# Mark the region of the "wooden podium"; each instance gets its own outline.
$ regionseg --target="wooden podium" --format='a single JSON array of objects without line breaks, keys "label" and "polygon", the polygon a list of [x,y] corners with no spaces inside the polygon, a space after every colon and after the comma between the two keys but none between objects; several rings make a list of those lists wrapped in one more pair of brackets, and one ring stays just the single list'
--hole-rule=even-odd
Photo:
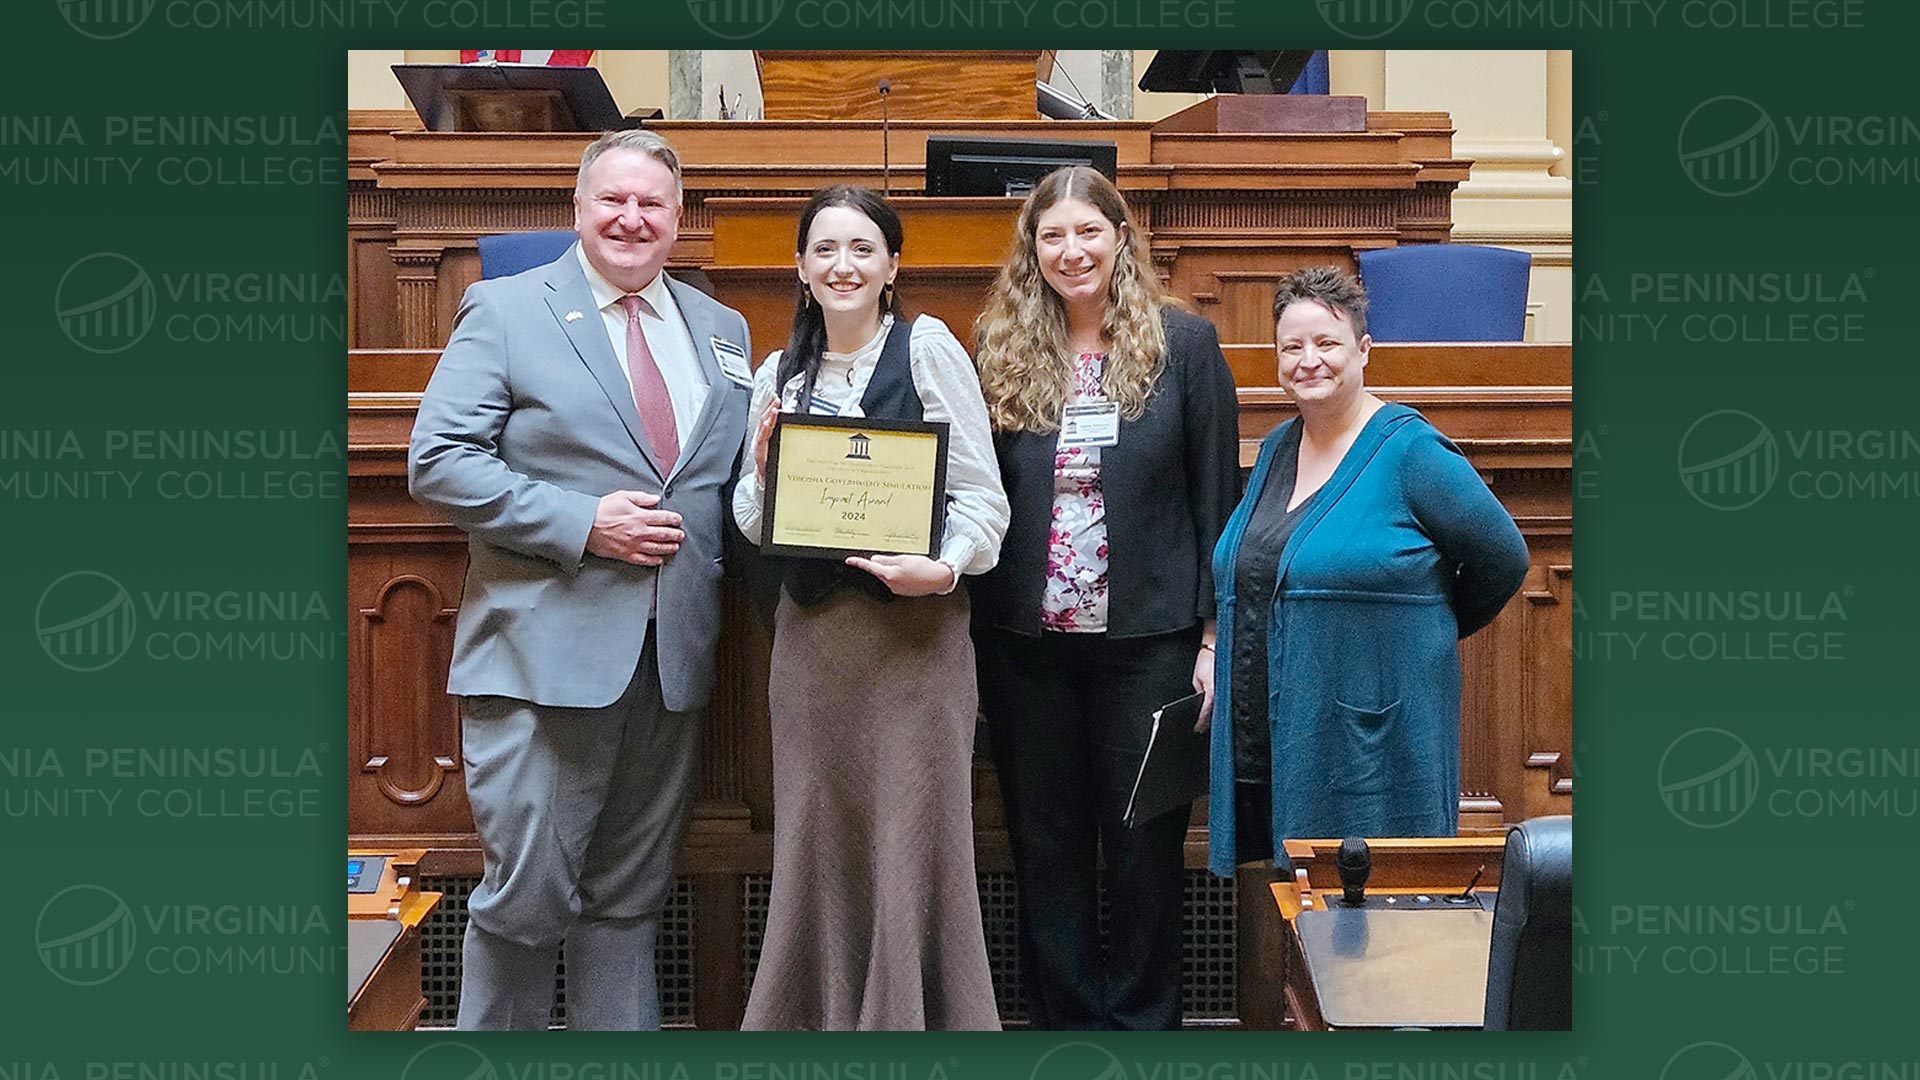
[{"label": "wooden podium", "polygon": [[990,121],[1037,120],[1036,83],[1051,77],[1053,53],[1036,50],[796,51],[755,51],[767,119],[829,121],[880,120],[884,113],[879,86],[884,79],[889,87],[884,111],[893,120],[965,118]]}]

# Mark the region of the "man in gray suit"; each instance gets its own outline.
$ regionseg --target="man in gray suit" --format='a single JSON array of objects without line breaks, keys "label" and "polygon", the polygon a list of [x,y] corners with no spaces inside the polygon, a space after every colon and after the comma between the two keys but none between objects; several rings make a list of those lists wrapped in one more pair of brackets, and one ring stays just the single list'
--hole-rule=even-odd
[{"label": "man in gray suit", "polygon": [[544,1029],[552,1006],[557,950],[564,939],[571,1028],[630,1031],[660,1026],[652,950],[698,781],[699,728],[714,679],[727,494],[744,435],[750,381],[747,327],[741,315],[663,273],[681,217],[680,165],[672,147],[651,132],[621,131],[600,138],[583,153],[574,198],[577,243],[553,264],[471,286],[421,404],[410,447],[409,488],[414,497],[469,533],[470,557],[447,690],[462,697],[463,755],[468,793],[484,855],[484,878],[471,895],[458,1026],[462,1029]]}]

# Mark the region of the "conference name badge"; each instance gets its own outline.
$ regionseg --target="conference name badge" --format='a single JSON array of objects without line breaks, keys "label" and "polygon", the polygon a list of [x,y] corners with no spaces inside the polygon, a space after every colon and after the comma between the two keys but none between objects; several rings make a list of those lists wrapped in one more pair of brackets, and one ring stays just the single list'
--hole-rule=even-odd
[{"label": "conference name badge", "polygon": [[850,555],[893,554],[937,555],[944,520],[946,470],[949,426],[945,423],[780,413],[769,441],[765,497],[766,517],[760,550],[769,554],[841,560]]},{"label": "conference name badge", "polygon": [[719,336],[710,336],[710,345],[723,374],[729,381],[744,387],[750,387],[753,379],[744,348]]},{"label": "conference name badge", "polygon": [[1118,405],[1112,402],[1065,405],[1062,416],[1060,448],[1113,446],[1117,444],[1120,418]]}]

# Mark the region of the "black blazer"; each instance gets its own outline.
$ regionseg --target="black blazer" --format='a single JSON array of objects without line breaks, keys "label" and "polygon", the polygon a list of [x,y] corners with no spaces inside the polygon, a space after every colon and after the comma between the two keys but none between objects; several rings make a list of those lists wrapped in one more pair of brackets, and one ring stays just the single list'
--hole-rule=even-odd
[{"label": "black blazer", "polygon": [[[1121,638],[1179,631],[1214,615],[1215,601],[1211,570],[1212,551],[1239,497],[1237,400],[1233,380],[1211,322],[1172,307],[1162,311],[1167,340],[1166,362],[1139,420],[1121,420],[1118,443],[1102,450],[1101,480],[1109,542],[1108,636]],[[995,446],[1001,475],[1011,506],[1011,518],[996,569],[969,580],[975,623],[1035,636],[1040,634],[1058,430],[1050,432],[995,432]]]}]

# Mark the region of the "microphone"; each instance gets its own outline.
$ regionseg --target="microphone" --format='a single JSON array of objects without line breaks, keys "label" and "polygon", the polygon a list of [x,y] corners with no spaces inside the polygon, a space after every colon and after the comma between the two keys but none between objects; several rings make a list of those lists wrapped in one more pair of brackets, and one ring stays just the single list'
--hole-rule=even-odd
[{"label": "microphone", "polygon": [[1343,889],[1343,902],[1349,906],[1363,906],[1365,902],[1365,886],[1370,876],[1371,867],[1370,850],[1365,840],[1359,837],[1348,837],[1341,842],[1337,858],[1337,867]]},{"label": "microphone", "polygon": [[890,80],[882,77],[877,84],[883,113],[883,196],[890,196],[890,133],[889,112]]}]

